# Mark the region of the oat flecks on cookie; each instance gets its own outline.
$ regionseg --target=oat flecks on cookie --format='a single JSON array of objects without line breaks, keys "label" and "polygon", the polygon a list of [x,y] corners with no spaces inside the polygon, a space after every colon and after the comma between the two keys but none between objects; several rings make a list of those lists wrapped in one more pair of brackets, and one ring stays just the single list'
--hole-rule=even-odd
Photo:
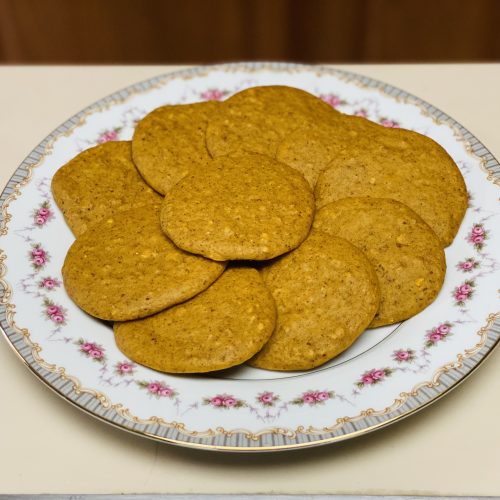
[{"label": "oat flecks on cookie", "polygon": [[276,312],[273,298],[256,270],[249,268],[230,268],[209,288],[190,300],[142,320],[114,324],[115,338],[120,350],[132,360],[157,370],[175,373],[184,373],[207,372],[231,367],[242,363],[259,351],[272,334],[275,324]]},{"label": "oat flecks on cookie", "polygon": [[190,173],[175,186],[164,200],[161,217],[163,230],[180,248],[216,260],[263,260],[273,258],[297,247],[307,236],[313,219],[314,209],[314,200],[312,192],[308,184],[299,172],[267,156],[254,153],[242,153],[216,158],[202,169]]},{"label": "oat flecks on cookie", "polygon": [[349,347],[371,322],[379,306],[379,287],[374,270],[362,252],[345,240],[333,237],[325,233],[313,230],[303,244],[296,250],[279,259],[262,270],[262,275],[276,302],[277,310],[277,322],[275,331],[267,344],[250,362],[251,366],[273,370],[307,370],[323,364]]},{"label": "oat flecks on cookie", "polygon": [[336,202],[326,205],[317,212],[314,224],[314,228],[335,236],[344,238],[363,251],[374,267],[380,285],[381,297],[380,307],[371,325],[373,327],[398,322],[417,314],[434,300],[442,287],[446,269],[445,255],[439,239],[427,223],[406,205],[391,199],[361,198],[345,198]]},{"label": "oat flecks on cookie", "polygon": [[453,160],[441,146],[430,138],[413,131],[384,127],[362,118],[342,115],[342,119],[332,122],[327,126],[323,123],[311,130],[297,129],[284,139],[278,147],[277,159],[301,171],[315,189],[317,208],[346,197],[358,197],[391,198],[406,204],[416,212],[433,228],[444,246],[451,244],[458,230],[466,210],[468,201],[465,183],[459,169]]},{"label": "oat flecks on cookie", "polygon": [[146,207],[120,212],[93,225],[73,243],[67,254],[62,271],[65,287],[72,300],[87,313],[104,320],[123,321],[144,317],[190,298],[208,287],[224,271],[225,263],[216,262],[180,250],[165,236],[160,227],[159,214],[160,204],[153,208]]},{"label": "oat flecks on cookie", "polygon": [[165,194],[193,168],[201,168],[210,158],[205,142],[205,135],[208,122],[221,104],[217,102],[211,101],[184,105],[168,105],[157,108],[140,120],[136,127],[132,142],[132,151],[135,164],[148,184],[161,194]]},{"label": "oat flecks on cookie", "polygon": [[76,236],[84,233],[88,226],[109,216],[113,216],[116,212],[142,206],[151,206],[161,201],[161,197],[146,184],[136,169],[131,156],[131,144],[127,141],[110,141],[88,149],[79,154],[58,170],[52,179],[52,192],[55,200],[62,212],[69,227]]},{"label": "oat flecks on cookie", "polygon": [[334,120],[342,114],[317,97],[300,89],[277,85],[248,88],[232,96],[223,102],[210,121],[207,130],[207,145],[210,152],[213,157],[229,154],[240,151],[247,151],[265,154],[274,158],[280,141],[297,127],[314,127],[318,121],[329,121]]}]

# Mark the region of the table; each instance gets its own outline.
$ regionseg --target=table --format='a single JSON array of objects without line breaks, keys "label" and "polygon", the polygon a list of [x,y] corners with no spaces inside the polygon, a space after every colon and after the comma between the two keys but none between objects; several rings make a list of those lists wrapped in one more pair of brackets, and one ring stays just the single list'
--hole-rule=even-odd
[{"label": "table", "polygon": [[[36,380],[2,339],[0,348],[0,493],[303,493],[431,495],[500,495],[498,468],[500,461],[500,427],[495,420],[500,410],[500,352],[495,352],[472,377],[445,398],[419,414],[380,431],[352,440],[318,448],[287,452],[253,455],[218,453],[180,448],[154,442],[111,427],[94,419],[68,404]],[[38,142],[67,118],[98,98],[137,81],[180,68],[169,66],[118,66],[84,67],[0,66],[0,129],[1,145],[0,182],[4,185],[16,167]],[[500,158],[500,64],[465,64],[461,65],[343,65],[339,67],[364,74],[400,87],[434,104],[471,130],[496,156]]]}]

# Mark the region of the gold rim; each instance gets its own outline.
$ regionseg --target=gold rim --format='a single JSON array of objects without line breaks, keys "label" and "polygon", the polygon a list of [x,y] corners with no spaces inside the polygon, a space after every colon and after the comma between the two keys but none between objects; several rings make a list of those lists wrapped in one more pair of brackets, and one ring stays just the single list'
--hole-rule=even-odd
[{"label": "gold rim", "polygon": [[154,441],[158,441],[177,445],[188,448],[200,449],[214,451],[243,452],[282,451],[294,449],[299,449],[310,448],[335,442],[339,442],[370,433],[374,431],[390,425],[398,420],[402,420],[426,408],[446,395],[454,389],[459,386],[487,360],[496,349],[500,342],[500,336],[476,365],[453,385],[449,387],[434,398],[424,403],[420,406],[375,425],[347,434],[310,442],[287,445],[281,445],[261,447],[239,447],[219,445],[210,445],[199,443],[192,443],[185,441],[168,438],[152,434],[146,431],[138,431],[124,427],[94,413],[88,409],[79,405],[53,387],[37,372],[33,368],[21,355],[10,341],[4,329],[0,327],[2,333],[12,351],[17,355],[33,375],[54,393],[73,406],[98,420],[114,427],[132,434],[146,437]]}]

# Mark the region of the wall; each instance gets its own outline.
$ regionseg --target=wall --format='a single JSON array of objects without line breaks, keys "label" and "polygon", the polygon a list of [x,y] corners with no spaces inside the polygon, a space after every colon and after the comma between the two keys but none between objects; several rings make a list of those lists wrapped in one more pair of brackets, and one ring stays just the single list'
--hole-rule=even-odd
[{"label": "wall", "polygon": [[491,61],[500,59],[500,1],[494,0],[141,0],[0,0],[0,62],[15,63],[138,63],[215,62],[233,60],[289,60],[309,62],[398,62],[431,61]]}]

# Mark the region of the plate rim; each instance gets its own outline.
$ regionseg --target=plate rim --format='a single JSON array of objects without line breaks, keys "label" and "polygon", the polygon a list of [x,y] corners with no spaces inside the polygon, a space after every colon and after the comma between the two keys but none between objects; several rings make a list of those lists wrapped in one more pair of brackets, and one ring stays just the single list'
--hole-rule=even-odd
[{"label": "plate rim", "polygon": [[[324,438],[314,434],[315,439],[285,444],[273,444],[269,446],[234,446],[222,444],[208,444],[202,441],[216,438],[199,437],[197,441],[188,432],[183,433],[181,428],[176,430],[184,439],[175,439],[142,429],[131,419],[127,420],[123,415],[114,410],[121,405],[102,400],[94,390],[82,388],[81,384],[75,384],[75,377],[65,374],[64,368],[60,368],[57,378],[51,382],[41,372],[46,371],[29,352],[33,361],[28,360],[16,346],[19,341],[24,342],[24,347],[33,348],[33,343],[14,322],[8,324],[8,312],[9,285],[3,278],[7,271],[4,261],[7,256],[0,248],[0,283],[3,289],[3,295],[0,301],[0,329],[8,344],[32,373],[55,393],[89,415],[120,429],[155,440],[187,447],[217,451],[257,452],[290,450],[316,446],[349,439],[380,429],[414,414],[440,399],[468,378],[491,354],[500,342],[500,312],[489,315],[487,324],[482,328],[484,340],[471,349],[471,354],[465,353],[435,371],[431,380],[446,387],[422,402],[417,400],[417,405],[405,411],[390,415],[401,408],[420,392],[422,383],[416,384],[407,395],[405,402],[393,411],[385,414],[383,419],[360,429]],[[315,72],[319,75],[329,74],[339,77],[344,81],[381,92],[383,95],[414,104],[437,123],[445,123],[459,132],[468,152],[479,158],[482,169],[488,174],[487,179],[500,187],[500,173],[490,170],[500,166],[493,154],[470,132],[458,122],[428,102],[410,93],[379,80],[331,66],[273,62],[237,62],[233,63],[191,67],[166,73],[131,84],[94,102],[73,115],[44,138],[24,159],[7,182],[0,196],[1,207],[0,216],[0,237],[8,232],[7,226],[11,217],[7,210],[9,204],[20,195],[20,188],[30,181],[33,170],[51,150],[52,145],[61,135],[68,135],[78,126],[84,123],[86,116],[97,110],[105,109],[113,105],[122,103],[134,95],[159,86],[170,80],[200,77],[215,71],[246,71]],[[102,416],[88,407],[89,401],[81,403],[79,395],[88,393],[90,401],[94,400],[106,410]],[[65,392],[53,384],[61,378],[72,386],[69,391]],[[248,431],[237,429],[225,431],[221,434],[246,434],[247,441],[255,440],[254,436],[248,436]],[[375,420],[376,410],[350,418],[360,418]],[[458,371],[458,379],[448,376],[449,381],[444,381],[442,376],[452,371]],[[273,429],[256,433],[257,441],[264,434],[274,433]],[[470,360],[479,357],[467,367],[463,360]],[[161,427],[163,422],[156,422],[154,426]],[[72,392],[76,393],[74,399],[69,396]],[[108,414],[111,409],[116,415]],[[336,431],[324,432],[330,434]]]}]

